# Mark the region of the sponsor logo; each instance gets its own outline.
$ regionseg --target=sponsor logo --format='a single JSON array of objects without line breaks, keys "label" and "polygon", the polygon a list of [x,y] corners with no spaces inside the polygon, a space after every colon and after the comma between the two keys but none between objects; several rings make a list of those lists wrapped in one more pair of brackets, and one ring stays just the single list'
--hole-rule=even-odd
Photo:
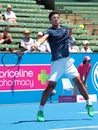
[{"label": "sponsor logo", "polygon": [[49,76],[50,75],[46,73],[46,70],[41,70],[41,72],[42,73],[38,74],[38,80],[41,81],[41,84],[46,84],[47,79],[48,81]]},{"label": "sponsor logo", "polygon": [[48,83],[48,81],[50,70],[50,65],[45,65],[39,64],[41,65],[20,65],[19,71],[18,69],[17,71],[17,66],[13,67],[14,68],[9,69],[3,66],[0,66],[0,91],[7,91],[11,90],[12,86],[14,89],[14,90],[18,91],[22,90],[20,91],[29,90],[41,90],[45,89]]},{"label": "sponsor logo", "polygon": [[60,103],[63,102],[76,102],[76,96],[72,95],[73,96],[59,96],[59,99],[58,99]]},{"label": "sponsor logo", "polygon": [[[96,102],[97,100],[97,95],[95,94],[90,94],[89,97],[92,102]],[[84,100],[83,96],[79,95],[77,95],[77,102],[85,102],[85,98]]]},{"label": "sponsor logo", "polygon": [[92,79],[92,83],[95,89],[98,91],[98,62],[96,62],[92,70],[92,76],[91,74],[92,78],[90,79]]}]

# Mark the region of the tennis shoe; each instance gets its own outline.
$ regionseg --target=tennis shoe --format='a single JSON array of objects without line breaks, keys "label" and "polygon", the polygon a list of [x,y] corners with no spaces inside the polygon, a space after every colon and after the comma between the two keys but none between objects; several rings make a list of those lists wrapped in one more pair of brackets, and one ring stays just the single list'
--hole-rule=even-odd
[{"label": "tennis shoe", "polygon": [[44,117],[42,109],[41,111],[38,111],[37,117],[37,121],[42,122],[44,122]]},{"label": "tennis shoe", "polygon": [[89,116],[92,117],[94,116],[93,106],[91,105],[86,105],[86,108]]}]

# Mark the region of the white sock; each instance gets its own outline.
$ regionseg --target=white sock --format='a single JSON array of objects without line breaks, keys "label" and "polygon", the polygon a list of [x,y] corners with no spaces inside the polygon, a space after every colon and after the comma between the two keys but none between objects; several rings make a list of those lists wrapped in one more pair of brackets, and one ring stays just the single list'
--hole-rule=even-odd
[{"label": "white sock", "polygon": [[87,105],[92,105],[92,103],[90,99],[86,100]]},{"label": "white sock", "polygon": [[39,111],[43,111],[43,107],[45,106],[40,105],[39,107]]}]

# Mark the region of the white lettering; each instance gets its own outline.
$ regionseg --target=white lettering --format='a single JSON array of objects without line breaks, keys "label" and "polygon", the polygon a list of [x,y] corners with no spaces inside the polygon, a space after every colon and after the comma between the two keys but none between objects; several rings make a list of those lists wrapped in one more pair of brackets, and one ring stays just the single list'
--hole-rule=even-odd
[{"label": "white lettering", "polygon": [[13,70],[10,71],[8,68],[8,70],[4,72],[5,71],[0,71],[0,78],[6,78],[19,77],[28,77],[26,78],[31,77],[33,77],[33,71],[30,70],[28,71],[21,69],[18,71],[13,71],[15,70],[11,71]]},{"label": "white lettering", "polygon": [[30,79],[26,80],[8,80],[2,79],[4,80],[0,80],[0,87],[7,87],[5,86],[10,87],[14,85],[14,87],[16,86],[23,87],[21,88],[25,87],[25,88],[29,86],[31,88],[35,87],[34,86],[34,80],[28,80]]}]

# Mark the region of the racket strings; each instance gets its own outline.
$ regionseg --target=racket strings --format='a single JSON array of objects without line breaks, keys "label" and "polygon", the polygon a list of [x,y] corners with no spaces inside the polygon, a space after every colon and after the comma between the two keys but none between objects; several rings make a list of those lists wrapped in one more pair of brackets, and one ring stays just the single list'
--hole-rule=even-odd
[{"label": "racket strings", "polygon": [[20,68],[20,63],[24,54],[22,53],[6,53],[1,57],[1,61],[4,67],[6,67],[8,69],[15,71],[16,68],[17,72],[15,76],[13,77],[11,87],[10,85],[12,93],[13,97],[14,95],[14,91],[15,87],[14,89],[15,86],[15,82],[18,72]]},{"label": "racket strings", "polygon": [[1,57],[1,61],[4,67],[5,66],[7,68],[12,68],[18,65],[19,63],[20,65],[20,62],[23,56],[23,53],[13,53],[9,54],[11,53],[7,53],[5,54]]}]

